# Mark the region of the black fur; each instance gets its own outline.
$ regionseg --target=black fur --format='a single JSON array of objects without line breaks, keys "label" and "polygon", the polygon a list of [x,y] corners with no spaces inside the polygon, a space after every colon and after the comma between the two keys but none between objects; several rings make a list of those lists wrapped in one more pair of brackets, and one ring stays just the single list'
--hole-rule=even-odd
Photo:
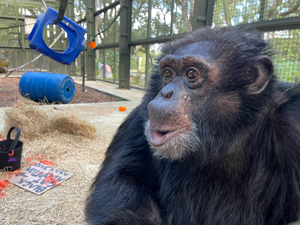
[{"label": "black fur", "polygon": [[296,220],[299,210],[300,182],[300,90],[297,85],[281,83],[273,75],[264,91],[255,95],[248,95],[244,87],[253,81],[252,68],[255,57],[262,55],[272,56],[270,49],[259,33],[249,28],[238,27],[206,28],[194,32],[165,46],[158,60],[182,47],[192,43],[206,41],[212,43],[209,54],[212,61],[219,62],[223,83],[218,90],[219,97],[224,93],[234,93],[242,101],[236,117],[223,117],[219,119],[218,111],[198,113],[194,111],[194,122],[197,124],[201,146],[197,152],[191,153],[190,157],[177,161],[154,158],[150,149],[144,131],[144,125],[148,120],[147,104],[154,99],[161,89],[161,84],[159,68],[154,71],[150,85],[142,102],[128,117],[119,128],[107,151],[102,167],[92,186],[91,195],[87,198],[86,213],[87,222],[91,224],[111,225],[115,224],[152,225],[166,224],[171,225],[238,225],[242,224],[251,225],[265,224],[269,225],[286,224]]}]

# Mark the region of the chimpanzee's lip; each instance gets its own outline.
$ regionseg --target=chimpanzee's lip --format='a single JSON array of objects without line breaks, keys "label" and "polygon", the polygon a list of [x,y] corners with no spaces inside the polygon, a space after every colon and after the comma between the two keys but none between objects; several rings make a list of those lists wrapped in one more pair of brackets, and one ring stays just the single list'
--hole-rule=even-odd
[{"label": "chimpanzee's lip", "polygon": [[158,131],[152,130],[148,124],[146,128],[146,132],[148,139],[150,143],[151,144],[155,147],[157,147],[161,146],[171,139],[176,135],[181,132],[181,131],[185,129],[185,128],[178,129],[173,131]]}]

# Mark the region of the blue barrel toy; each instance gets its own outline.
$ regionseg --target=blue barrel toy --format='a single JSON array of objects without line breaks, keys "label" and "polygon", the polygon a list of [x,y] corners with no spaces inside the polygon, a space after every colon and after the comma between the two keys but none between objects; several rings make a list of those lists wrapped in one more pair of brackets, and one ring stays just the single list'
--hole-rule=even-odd
[{"label": "blue barrel toy", "polygon": [[67,104],[73,99],[75,92],[75,85],[73,80],[70,76],[62,74],[51,73],[39,72],[26,72],[21,78],[19,84],[19,90],[22,96],[27,97],[34,101],[42,101],[46,99],[49,103],[54,103],[54,102]]}]

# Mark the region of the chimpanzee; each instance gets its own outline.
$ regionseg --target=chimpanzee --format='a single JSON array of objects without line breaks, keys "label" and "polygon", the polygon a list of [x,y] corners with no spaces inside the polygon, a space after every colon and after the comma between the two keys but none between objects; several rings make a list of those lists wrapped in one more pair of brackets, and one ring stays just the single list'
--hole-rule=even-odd
[{"label": "chimpanzee", "polygon": [[300,89],[297,85],[280,82],[275,76],[271,58],[273,53],[269,45],[262,37],[261,33],[249,27],[239,26],[237,27],[202,28],[164,46],[151,79],[151,83],[141,103],[126,119],[119,128],[108,149],[101,169],[92,186],[91,193],[87,200],[86,211],[86,219],[89,224],[122,225],[201,225],[269,225],[286,224],[296,220],[299,211],[300,185]]}]

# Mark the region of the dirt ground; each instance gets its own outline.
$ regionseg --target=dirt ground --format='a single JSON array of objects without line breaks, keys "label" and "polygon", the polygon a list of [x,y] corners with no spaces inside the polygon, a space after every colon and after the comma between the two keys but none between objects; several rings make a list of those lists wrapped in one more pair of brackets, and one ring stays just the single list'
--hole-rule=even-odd
[{"label": "dirt ground", "polygon": [[[5,78],[2,82],[0,78],[0,107],[12,107],[20,95],[19,90],[19,83],[20,79],[18,78]],[[76,83],[75,84],[75,95],[73,99],[70,103],[72,104],[77,103],[90,103],[107,102],[111,102],[116,101],[114,98],[91,88],[85,87],[85,92],[82,91],[82,86]]]}]

